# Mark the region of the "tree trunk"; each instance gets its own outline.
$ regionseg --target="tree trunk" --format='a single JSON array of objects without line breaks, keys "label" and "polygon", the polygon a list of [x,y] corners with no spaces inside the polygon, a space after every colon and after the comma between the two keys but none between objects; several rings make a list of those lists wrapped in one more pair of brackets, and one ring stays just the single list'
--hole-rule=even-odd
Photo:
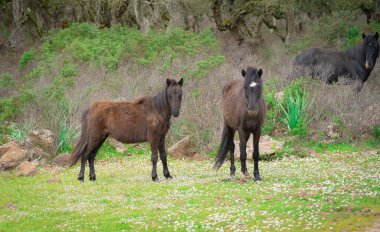
[{"label": "tree trunk", "polygon": [[182,0],[166,0],[166,6],[170,16],[170,20],[167,29],[169,31],[177,27],[185,27],[185,17],[184,4]]},{"label": "tree trunk", "polygon": [[144,33],[148,33],[150,30],[150,23],[146,17],[144,15],[143,6],[144,2],[141,0],[133,0],[133,6],[134,12],[136,19],[138,26],[139,24],[140,30]]},{"label": "tree trunk", "polygon": [[12,30],[8,39],[9,44],[12,49],[13,49],[19,46],[22,42],[24,38],[24,34],[25,30],[24,25],[23,25],[27,19],[26,13],[25,10],[27,4],[25,0],[12,0],[12,9],[13,21]]}]

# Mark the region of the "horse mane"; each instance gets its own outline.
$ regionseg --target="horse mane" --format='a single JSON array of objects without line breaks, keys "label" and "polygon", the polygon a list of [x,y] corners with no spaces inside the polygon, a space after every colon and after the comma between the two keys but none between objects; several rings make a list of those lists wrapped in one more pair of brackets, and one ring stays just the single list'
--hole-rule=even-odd
[{"label": "horse mane", "polygon": [[171,111],[168,108],[167,96],[166,87],[156,95],[152,97],[151,98],[153,103],[153,107],[159,112],[164,112]]},{"label": "horse mane", "polygon": [[350,59],[352,59],[357,61],[361,64],[360,65],[364,66],[365,59],[364,44],[362,41],[361,43],[353,47],[349,48],[345,51],[343,53]]}]

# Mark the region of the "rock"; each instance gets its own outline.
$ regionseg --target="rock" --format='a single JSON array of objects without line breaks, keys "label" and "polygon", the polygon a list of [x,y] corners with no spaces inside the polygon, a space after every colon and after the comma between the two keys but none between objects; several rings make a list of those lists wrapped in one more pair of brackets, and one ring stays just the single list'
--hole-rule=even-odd
[{"label": "rock", "polygon": [[284,99],[284,95],[285,95],[283,91],[275,93],[274,97],[276,101],[282,101]]},{"label": "rock", "polygon": [[71,165],[71,154],[65,153],[63,154],[61,154],[55,157],[53,163],[58,166],[61,166],[62,167]]},{"label": "rock", "polygon": [[26,161],[30,159],[30,152],[26,150],[21,149],[17,147],[12,147],[7,150],[7,152],[1,157],[0,162],[0,170],[6,170],[14,168],[20,164],[21,162]]},{"label": "rock", "polygon": [[40,130],[34,130],[29,133],[30,138],[33,146],[38,146],[48,153],[53,154],[55,153],[54,142],[54,135],[50,130],[42,129]]},{"label": "rock", "polygon": [[37,172],[37,171],[36,167],[29,162],[28,161],[24,161],[17,167],[16,176],[32,176],[36,174]]},{"label": "rock", "polygon": [[30,149],[31,155],[31,159],[34,160],[39,160],[37,161],[45,160],[46,163],[46,160],[50,160],[52,159],[52,155],[45,151],[40,147],[32,147],[34,148]]},{"label": "rock", "polygon": [[18,147],[18,145],[17,144],[13,142],[8,142],[10,143],[7,143],[3,145],[0,146],[0,159],[10,148],[14,147]]},{"label": "rock", "polygon": [[108,141],[109,144],[115,147],[116,151],[120,153],[124,153],[123,154],[128,151],[127,147],[125,147],[124,143],[122,143],[113,138],[109,138]]},{"label": "rock", "polygon": [[62,180],[58,177],[55,177],[48,179],[48,182],[51,183],[60,183],[61,181]]},{"label": "rock", "polygon": [[[260,155],[271,155],[275,154],[279,150],[283,149],[285,142],[281,141],[274,140],[274,139],[267,135],[265,135],[260,137],[259,148]],[[253,157],[253,137],[251,136],[249,140],[247,142],[247,147],[246,151],[247,153],[247,159],[252,161]],[[240,142],[239,141],[235,141],[235,159],[239,160],[240,158],[240,150],[239,146]]]},{"label": "rock", "polygon": [[184,159],[188,158],[193,159],[193,157],[198,158],[199,154],[196,153],[193,144],[191,143],[190,136],[186,136],[186,137],[179,141],[171,147],[168,150],[168,152],[173,158],[178,159]]}]

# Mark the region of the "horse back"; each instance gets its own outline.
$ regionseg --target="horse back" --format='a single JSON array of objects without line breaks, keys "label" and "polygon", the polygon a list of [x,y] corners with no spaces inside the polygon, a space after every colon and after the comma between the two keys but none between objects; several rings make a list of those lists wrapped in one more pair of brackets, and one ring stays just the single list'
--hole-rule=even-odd
[{"label": "horse back", "polygon": [[222,112],[225,123],[235,130],[237,130],[240,124],[241,118],[241,113],[244,109],[244,92],[243,90],[244,80],[242,79],[231,80],[231,81],[227,83],[223,89],[222,96]]}]

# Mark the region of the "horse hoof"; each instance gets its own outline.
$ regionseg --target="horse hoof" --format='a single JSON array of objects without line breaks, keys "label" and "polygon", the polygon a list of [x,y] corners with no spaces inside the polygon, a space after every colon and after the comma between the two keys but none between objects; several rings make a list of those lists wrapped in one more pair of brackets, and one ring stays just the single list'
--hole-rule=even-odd
[{"label": "horse hoof", "polygon": [[77,179],[82,183],[84,183],[84,177],[78,177]]},{"label": "horse hoof", "polygon": [[235,173],[230,173],[230,177],[234,178],[235,177]]},{"label": "horse hoof", "polygon": [[155,182],[159,182],[159,180],[157,176],[153,177],[152,176],[152,180]]},{"label": "horse hoof", "polygon": [[166,179],[172,179],[173,177],[169,174],[170,175],[165,175]]},{"label": "horse hoof", "polygon": [[261,181],[261,179],[259,175],[257,175],[254,177],[254,181]]},{"label": "horse hoof", "polygon": [[90,177],[89,180],[91,181],[95,181],[96,180],[96,176],[92,177]]}]

